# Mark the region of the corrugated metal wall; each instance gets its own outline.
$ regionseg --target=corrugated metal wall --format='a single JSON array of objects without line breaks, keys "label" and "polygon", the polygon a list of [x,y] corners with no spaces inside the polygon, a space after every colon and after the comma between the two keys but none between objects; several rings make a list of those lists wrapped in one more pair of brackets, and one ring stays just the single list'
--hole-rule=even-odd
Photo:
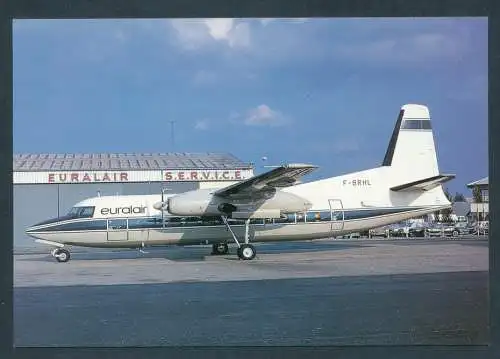
[{"label": "corrugated metal wall", "polygon": [[219,181],[209,181],[205,182],[205,181],[199,183],[199,188],[201,189],[220,188],[224,187],[237,183],[237,181],[229,181],[225,182]]},{"label": "corrugated metal wall", "polygon": [[58,212],[57,197],[58,195],[57,186],[53,185],[13,185],[13,228],[14,240],[13,245],[15,253],[19,250],[23,251],[24,249],[39,248],[39,244],[33,242],[24,232],[25,228],[46,218],[56,217]]},{"label": "corrugated metal wall", "polygon": [[98,191],[103,195],[126,195],[159,194],[163,186],[171,189],[169,193],[179,193],[199,188],[199,182],[178,182],[166,184],[155,182],[153,183],[126,183],[72,184],[25,184],[13,185],[14,249],[15,253],[37,251],[42,250],[49,251],[49,247],[36,243],[24,233],[26,228],[38,222],[64,214],[76,203],[86,198],[97,196]]}]

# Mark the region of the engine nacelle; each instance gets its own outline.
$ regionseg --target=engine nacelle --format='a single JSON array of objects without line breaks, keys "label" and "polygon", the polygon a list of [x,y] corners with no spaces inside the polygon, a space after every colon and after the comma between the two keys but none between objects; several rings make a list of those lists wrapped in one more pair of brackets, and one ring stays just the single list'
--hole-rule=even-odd
[{"label": "engine nacelle", "polygon": [[270,198],[256,203],[237,201],[231,201],[227,199],[218,197],[213,195],[215,190],[211,189],[200,189],[176,195],[168,199],[168,212],[173,215],[184,216],[209,216],[228,215],[235,212],[251,212],[272,213],[273,219],[277,210],[282,213],[299,212],[306,211],[312,206],[310,202],[303,198],[287,192],[278,191]]},{"label": "engine nacelle", "polygon": [[212,201],[213,197],[213,190],[205,189],[200,189],[179,194],[169,198],[167,209],[169,213],[173,215],[184,216],[220,215],[221,213],[217,207],[223,202]]}]

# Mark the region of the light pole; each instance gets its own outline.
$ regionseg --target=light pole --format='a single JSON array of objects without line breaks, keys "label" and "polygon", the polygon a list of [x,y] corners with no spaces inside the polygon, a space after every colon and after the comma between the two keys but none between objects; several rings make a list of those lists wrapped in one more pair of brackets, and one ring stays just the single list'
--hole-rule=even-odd
[{"label": "light pole", "polygon": [[175,138],[174,129],[174,125],[176,121],[170,120],[172,121],[169,121],[171,125],[171,138],[172,152],[176,151],[175,150]]}]

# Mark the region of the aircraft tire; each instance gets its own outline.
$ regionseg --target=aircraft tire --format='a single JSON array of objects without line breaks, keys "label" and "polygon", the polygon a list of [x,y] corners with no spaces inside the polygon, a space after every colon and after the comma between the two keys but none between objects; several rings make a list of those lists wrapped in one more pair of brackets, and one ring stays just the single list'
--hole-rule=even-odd
[{"label": "aircraft tire", "polygon": [[212,254],[217,255],[222,255],[227,254],[229,250],[228,245],[228,244],[224,242],[220,242],[220,243],[213,244],[212,249]]},{"label": "aircraft tire", "polygon": [[60,248],[62,249],[57,249],[54,254],[55,257],[58,262],[65,262],[69,261],[70,257],[70,253],[68,250],[64,249]]},{"label": "aircraft tire", "polygon": [[249,244],[242,244],[240,248],[238,248],[238,257],[243,260],[250,260],[254,259],[256,255],[256,251],[253,245]]}]

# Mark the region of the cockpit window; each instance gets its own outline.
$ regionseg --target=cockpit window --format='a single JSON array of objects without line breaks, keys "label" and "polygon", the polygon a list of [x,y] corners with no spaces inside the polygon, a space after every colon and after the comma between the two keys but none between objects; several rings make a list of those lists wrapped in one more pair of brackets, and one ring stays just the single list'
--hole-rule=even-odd
[{"label": "cockpit window", "polygon": [[93,216],[95,208],[94,206],[86,206],[84,207],[74,207],[69,211],[68,215],[75,218],[88,218]]}]

